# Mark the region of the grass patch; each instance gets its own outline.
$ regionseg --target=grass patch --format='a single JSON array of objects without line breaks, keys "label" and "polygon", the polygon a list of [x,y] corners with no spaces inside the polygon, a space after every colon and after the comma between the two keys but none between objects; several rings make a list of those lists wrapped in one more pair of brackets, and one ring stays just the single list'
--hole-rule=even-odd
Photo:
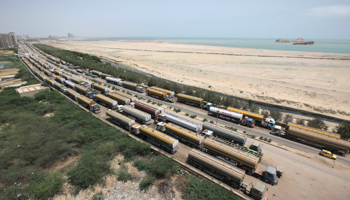
[{"label": "grass patch", "polygon": [[142,179],[142,180],[139,185],[140,190],[144,190],[147,191],[149,187],[153,185],[156,179],[155,178],[155,177],[148,175],[146,176]]},{"label": "grass patch", "polygon": [[118,176],[117,180],[120,181],[127,182],[128,180],[132,180],[132,174],[128,172],[128,168],[124,165],[121,165],[118,171]]}]

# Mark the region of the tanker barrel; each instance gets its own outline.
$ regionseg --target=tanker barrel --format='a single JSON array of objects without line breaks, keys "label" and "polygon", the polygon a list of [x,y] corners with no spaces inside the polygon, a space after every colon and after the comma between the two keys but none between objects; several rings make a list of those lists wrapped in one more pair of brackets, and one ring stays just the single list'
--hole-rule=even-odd
[{"label": "tanker barrel", "polygon": [[122,108],[123,112],[125,112],[142,120],[146,122],[150,121],[151,119],[151,115],[147,113],[141,111],[129,106],[123,106]]},{"label": "tanker barrel", "polygon": [[117,112],[107,110],[106,113],[106,115],[116,120],[121,123],[130,127],[135,124],[135,120],[134,120],[123,115]]},{"label": "tanker barrel", "polygon": [[238,133],[227,129],[223,127],[218,126],[210,123],[204,122],[203,125],[203,129],[207,129],[213,131],[215,135],[217,135],[220,137],[222,137],[229,140],[233,140],[233,141],[242,145],[243,146],[245,145],[247,138],[247,136],[242,135]]},{"label": "tanker barrel", "polygon": [[209,111],[213,113],[217,113],[233,118],[240,121],[243,119],[243,114],[239,113],[238,113],[231,111],[226,110],[214,107],[210,107]]},{"label": "tanker barrel", "polygon": [[198,132],[201,130],[202,126],[201,124],[193,122],[194,121],[187,120],[180,117],[176,115],[170,113],[166,113],[166,117],[165,115],[166,120],[172,122],[188,129],[193,131]]},{"label": "tanker barrel", "polygon": [[156,130],[150,128],[145,125],[141,125],[143,126],[140,126],[140,132],[141,132],[149,137],[155,138],[160,141],[167,146],[172,149],[176,149],[178,146],[179,142],[178,140],[167,135],[163,133]]}]

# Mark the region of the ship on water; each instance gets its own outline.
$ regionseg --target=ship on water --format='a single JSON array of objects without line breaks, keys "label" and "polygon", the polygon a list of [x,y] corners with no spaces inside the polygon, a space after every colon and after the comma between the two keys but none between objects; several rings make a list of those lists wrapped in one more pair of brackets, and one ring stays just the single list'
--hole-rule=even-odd
[{"label": "ship on water", "polygon": [[303,38],[299,38],[297,39],[292,41],[293,43],[293,45],[314,45],[314,41],[304,41],[304,39]]}]

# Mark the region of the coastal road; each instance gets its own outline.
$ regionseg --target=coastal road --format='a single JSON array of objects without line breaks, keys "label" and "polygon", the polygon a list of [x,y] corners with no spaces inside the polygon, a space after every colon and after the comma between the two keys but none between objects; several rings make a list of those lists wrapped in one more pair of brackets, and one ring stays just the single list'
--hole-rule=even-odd
[{"label": "coastal road", "polygon": [[[104,79],[94,78],[104,84],[123,90],[127,91],[134,95],[138,95],[140,97],[154,101],[160,102],[165,106],[179,109],[183,112],[188,113],[192,115],[196,115],[201,118],[205,118],[214,122],[218,121],[218,124],[222,126],[226,126],[235,128],[241,131],[246,131],[246,133],[252,134],[259,138],[260,136],[270,138],[275,142],[279,143],[286,146],[307,152],[314,154],[319,154],[320,149],[298,142],[296,142],[280,137],[269,134],[269,130],[258,127],[254,128],[254,129],[243,126],[237,124],[213,117],[207,115],[208,112],[185,104],[174,102],[176,103],[171,103],[167,102],[148,96],[143,93],[136,92],[116,85],[107,83]],[[350,159],[348,157],[344,157],[338,156],[337,159],[338,162],[348,165],[350,165]],[[33,55],[34,53],[46,61],[48,59],[42,55],[38,52],[34,50]],[[79,74],[79,78],[83,77],[89,80],[93,78],[83,74]],[[68,71],[73,71],[66,66],[61,64],[59,65]],[[89,81],[90,85],[93,81]],[[48,64],[52,65],[51,63]]]}]

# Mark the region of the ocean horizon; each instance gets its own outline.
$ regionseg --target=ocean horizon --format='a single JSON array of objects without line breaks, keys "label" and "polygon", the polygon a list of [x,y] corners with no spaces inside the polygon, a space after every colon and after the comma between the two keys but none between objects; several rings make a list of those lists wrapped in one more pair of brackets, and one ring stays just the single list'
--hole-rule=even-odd
[{"label": "ocean horizon", "polygon": [[[317,52],[331,53],[335,53],[350,54],[350,40],[318,40],[304,39],[304,41],[313,41],[316,43],[313,45],[293,45],[293,42],[287,43],[276,43],[275,40],[277,39],[231,39],[227,38],[223,39],[217,38],[174,38],[140,37],[106,37],[104,38],[89,38],[89,40],[114,41],[128,41],[163,42],[177,44],[202,45],[209,46],[230,47],[245,48],[262,49],[273,50],[294,51]],[[297,39],[290,39],[291,41]]]}]

